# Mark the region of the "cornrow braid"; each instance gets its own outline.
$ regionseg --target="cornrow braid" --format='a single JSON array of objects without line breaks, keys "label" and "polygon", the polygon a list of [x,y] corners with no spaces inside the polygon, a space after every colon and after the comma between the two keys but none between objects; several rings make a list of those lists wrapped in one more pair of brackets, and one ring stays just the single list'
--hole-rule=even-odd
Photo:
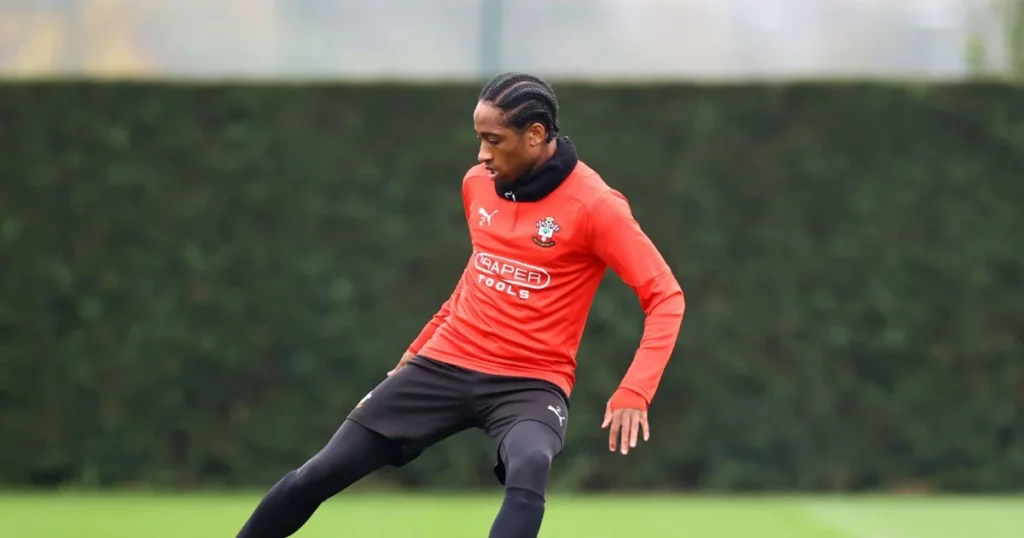
[{"label": "cornrow braid", "polygon": [[480,94],[479,100],[490,103],[503,112],[506,124],[521,130],[535,123],[539,123],[546,128],[548,142],[558,134],[560,128],[557,115],[558,105],[554,90],[545,82],[536,76],[515,72],[509,72],[497,76],[485,85]]}]

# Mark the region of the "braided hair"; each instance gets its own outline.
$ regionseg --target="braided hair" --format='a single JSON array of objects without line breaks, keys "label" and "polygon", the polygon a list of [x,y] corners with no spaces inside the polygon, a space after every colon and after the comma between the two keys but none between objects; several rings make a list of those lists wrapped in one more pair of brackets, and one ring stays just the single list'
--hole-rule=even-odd
[{"label": "braided hair", "polygon": [[522,130],[536,122],[544,126],[547,134],[546,142],[558,135],[559,125],[557,116],[558,106],[554,90],[545,82],[536,76],[515,72],[509,72],[497,76],[487,83],[480,93],[479,100],[489,103],[501,111],[507,124],[517,129]]}]

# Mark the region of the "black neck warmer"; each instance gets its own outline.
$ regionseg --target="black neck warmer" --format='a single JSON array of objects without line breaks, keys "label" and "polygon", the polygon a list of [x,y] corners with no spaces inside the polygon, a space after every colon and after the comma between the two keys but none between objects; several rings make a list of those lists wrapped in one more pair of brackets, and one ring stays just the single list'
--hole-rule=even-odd
[{"label": "black neck warmer", "polygon": [[568,137],[561,136],[557,140],[557,146],[554,155],[540,166],[513,180],[495,180],[495,188],[498,196],[514,202],[534,202],[542,199],[551,193],[561,185],[574,169],[578,161],[578,157],[574,146]]}]

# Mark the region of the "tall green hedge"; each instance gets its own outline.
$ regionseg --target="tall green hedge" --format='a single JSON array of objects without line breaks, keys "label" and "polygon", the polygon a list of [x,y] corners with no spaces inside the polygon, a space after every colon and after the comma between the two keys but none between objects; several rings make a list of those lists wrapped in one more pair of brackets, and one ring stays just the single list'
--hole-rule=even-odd
[{"label": "tall green hedge", "polygon": [[[348,411],[386,372],[452,289],[469,252],[459,193],[461,175],[477,155],[471,120],[477,86],[207,86],[28,83],[0,85],[0,481],[8,485],[266,486],[320,448]],[[567,449],[554,468],[556,488],[661,488],[845,490],[915,486],[951,490],[1010,489],[1024,481],[1024,90],[1010,86],[984,85],[924,88],[838,84],[740,87],[558,87],[565,129],[584,159],[631,199],[636,215],[676,270],[689,304],[679,344],[651,412],[652,440],[628,457],[609,454],[600,421],[605,401],[625,371],[643,330],[637,299],[612,274],[598,295],[583,344]],[[467,432],[437,446],[408,468],[382,472],[374,480],[445,488],[491,485],[492,446],[482,433]]]}]

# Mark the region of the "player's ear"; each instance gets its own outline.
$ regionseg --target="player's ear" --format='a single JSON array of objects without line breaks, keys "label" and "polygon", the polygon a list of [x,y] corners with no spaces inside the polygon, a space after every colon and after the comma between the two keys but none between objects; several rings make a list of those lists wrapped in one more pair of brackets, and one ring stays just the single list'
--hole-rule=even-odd
[{"label": "player's ear", "polygon": [[534,123],[529,126],[527,133],[529,143],[531,147],[535,147],[539,145],[544,141],[546,133],[545,129],[541,123]]}]

